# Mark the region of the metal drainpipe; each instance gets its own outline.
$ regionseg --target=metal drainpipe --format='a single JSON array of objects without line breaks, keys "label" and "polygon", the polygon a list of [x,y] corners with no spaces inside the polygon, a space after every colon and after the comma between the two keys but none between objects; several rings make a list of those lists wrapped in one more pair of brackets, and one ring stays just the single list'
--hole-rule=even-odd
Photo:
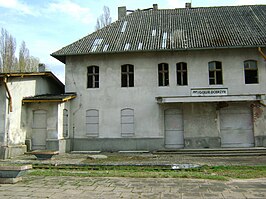
[{"label": "metal drainpipe", "polygon": [[262,50],[261,47],[258,47],[258,50],[266,62],[266,56]]},{"label": "metal drainpipe", "polygon": [[9,109],[11,113],[12,111],[12,98],[11,94],[7,85],[7,77],[5,77],[4,80],[4,84],[8,95],[9,103]]}]

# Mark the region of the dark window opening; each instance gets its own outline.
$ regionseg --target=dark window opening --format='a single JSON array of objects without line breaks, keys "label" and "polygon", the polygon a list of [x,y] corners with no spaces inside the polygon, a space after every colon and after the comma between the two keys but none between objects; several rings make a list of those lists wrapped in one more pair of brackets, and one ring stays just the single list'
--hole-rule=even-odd
[{"label": "dark window opening", "polygon": [[222,63],[218,61],[213,61],[208,63],[209,69],[209,84],[212,85],[216,85],[223,84],[222,71]]},{"label": "dark window opening", "polygon": [[167,63],[162,63],[158,65],[158,80],[159,86],[169,86],[169,67]]},{"label": "dark window opening", "polygon": [[90,66],[89,68],[88,66],[87,73],[88,78],[87,81],[87,88],[99,88],[99,67],[97,66]]},{"label": "dark window opening", "polygon": [[127,65],[122,65],[121,68],[121,86],[124,87],[134,87],[134,67],[133,65],[125,64]]},{"label": "dark window opening", "polygon": [[183,62],[178,63],[176,64],[177,80],[177,85],[188,85],[187,70],[187,64]]},{"label": "dark window opening", "polygon": [[258,83],[258,74],[257,61],[253,60],[249,60],[244,62],[245,78],[245,84],[254,84]]}]

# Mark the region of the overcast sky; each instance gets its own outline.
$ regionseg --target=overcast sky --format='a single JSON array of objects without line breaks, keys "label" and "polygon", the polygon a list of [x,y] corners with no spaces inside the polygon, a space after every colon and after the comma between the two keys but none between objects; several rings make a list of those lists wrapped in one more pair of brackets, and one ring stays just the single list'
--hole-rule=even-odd
[{"label": "overcast sky", "polygon": [[[125,6],[130,10],[150,8],[155,3],[157,3],[159,8],[184,8],[186,2],[191,2],[191,0],[0,0],[0,28],[4,28],[17,39],[17,52],[22,41],[24,40],[32,55],[38,57],[42,63],[46,64],[49,68],[55,74],[64,82],[64,65],[49,55],[59,49],[93,32],[95,28],[97,17],[102,14],[102,10],[105,5],[109,7],[111,12],[112,22],[117,20],[117,8],[120,6]],[[192,7],[200,7],[236,5],[266,4],[266,0],[225,0],[221,1],[213,0],[192,0]]]}]

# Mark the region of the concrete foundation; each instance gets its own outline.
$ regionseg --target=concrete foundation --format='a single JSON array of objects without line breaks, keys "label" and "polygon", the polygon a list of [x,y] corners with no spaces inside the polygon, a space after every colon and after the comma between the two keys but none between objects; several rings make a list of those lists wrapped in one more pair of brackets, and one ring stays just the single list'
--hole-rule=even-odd
[{"label": "concrete foundation", "polygon": [[189,148],[187,149],[194,148],[220,148],[221,146],[221,141],[220,137],[192,137],[188,138],[185,138],[185,148]]},{"label": "concrete foundation", "polygon": [[151,151],[161,149],[165,148],[164,147],[164,139],[162,138],[128,138],[130,139],[122,138],[108,138],[110,139],[104,138],[100,138],[102,139],[76,139],[72,140],[72,151],[91,151],[91,150],[95,151],[95,150],[112,152],[119,151],[133,151],[140,150]]},{"label": "concrete foundation", "polygon": [[255,146],[258,147],[266,147],[266,136],[255,136]]}]

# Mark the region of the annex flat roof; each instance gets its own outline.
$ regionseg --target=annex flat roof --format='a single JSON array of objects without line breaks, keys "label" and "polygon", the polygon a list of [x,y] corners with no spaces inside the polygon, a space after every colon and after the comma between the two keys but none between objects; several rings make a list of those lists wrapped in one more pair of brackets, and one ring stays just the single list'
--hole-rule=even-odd
[{"label": "annex flat roof", "polygon": [[139,52],[162,51],[194,50],[201,49],[237,48],[260,47],[266,47],[266,5],[245,5],[243,6],[202,7],[170,9],[154,9],[136,10],[105,27],[92,33],[73,43],[51,54],[51,55],[65,64],[66,56],[95,54],[112,53]]},{"label": "annex flat roof", "polygon": [[226,96],[174,96],[156,97],[157,102],[158,104],[175,103],[188,103],[207,102],[231,102],[250,101],[259,101],[264,100],[264,97],[261,95],[230,95]]},{"label": "annex flat roof", "polygon": [[39,95],[27,97],[24,97],[22,101],[24,103],[42,103],[59,102],[66,102],[70,100],[75,98],[76,96],[76,94],[74,93],[66,93],[64,94],[53,94]]}]

